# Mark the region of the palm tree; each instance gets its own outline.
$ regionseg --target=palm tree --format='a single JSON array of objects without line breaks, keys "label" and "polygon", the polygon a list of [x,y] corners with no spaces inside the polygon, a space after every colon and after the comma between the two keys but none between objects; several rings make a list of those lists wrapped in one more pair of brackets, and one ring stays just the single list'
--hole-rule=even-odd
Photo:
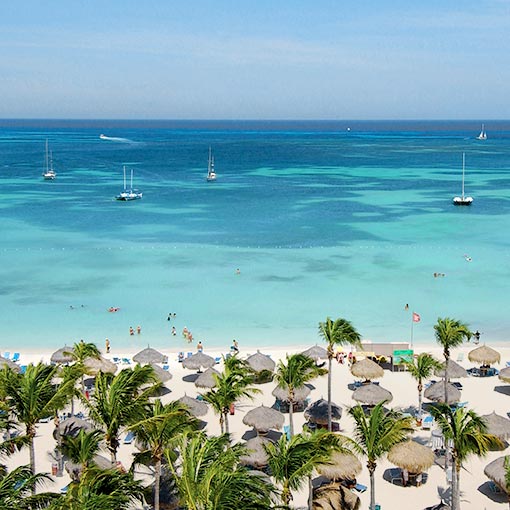
[{"label": "palm tree", "polygon": [[370,476],[370,483],[371,495],[370,510],[375,510],[375,479],[374,475],[378,460],[382,457],[396,444],[405,441],[413,430],[411,417],[402,417],[401,413],[394,411],[388,411],[383,407],[384,403],[383,401],[372,408],[370,414],[366,415],[364,409],[359,405],[353,407],[349,409],[349,413],[355,421],[354,440],[351,440],[353,449],[361,455],[367,458],[367,466]]},{"label": "palm tree", "polygon": [[116,456],[119,445],[119,436],[121,429],[142,420],[146,415],[148,408],[149,398],[160,385],[155,383],[154,369],[149,365],[142,366],[138,365],[131,369],[125,369],[116,375],[100,373],[96,376],[95,389],[89,400],[82,396],[82,402],[88,409],[90,418],[102,428],[111,457],[112,463],[116,464]]},{"label": "palm tree", "polygon": [[295,390],[303,386],[311,380],[319,376],[327,373],[327,371],[316,366],[315,362],[310,358],[302,354],[294,354],[286,357],[287,365],[280,360],[277,366],[275,377],[278,387],[285,389],[288,393],[289,407],[289,423],[291,436],[294,435],[293,416],[293,409],[295,402]]},{"label": "palm tree", "polygon": [[85,393],[84,380],[84,376],[86,373],[86,368],[84,363],[87,358],[91,358],[98,359],[101,357],[101,353],[96,344],[92,343],[87,343],[82,340],[74,344],[72,351],[69,352],[74,362],[74,366],[80,370],[81,379],[82,393]]},{"label": "palm tree", "polygon": [[80,465],[82,472],[93,464],[94,458],[100,448],[100,444],[103,434],[101,430],[95,430],[88,432],[80,430],[76,437],[66,436],[62,439],[62,453],[68,457],[73,462]]},{"label": "palm tree", "polygon": [[331,409],[332,395],[332,361],[334,354],[335,347],[349,344],[356,347],[361,347],[361,337],[352,324],[347,320],[340,318],[333,322],[331,318],[327,317],[325,322],[319,322],[319,334],[327,344],[328,362],[328,431],[332,431],[332,413]]},{"label": "palm tree", "polygon": [[417,418],[421,424],[422,416],[422,401],[423,381],[430,378],[434,371],[441,368],[440,362],[431,355],[427,353],[421,353],[411,362],[406,363],[409,373],[418,383],[418,411]]},{"label": "palm tree", "polygon": [[54,383],[58,367],[40,363],[36,365],[29,364],[24,374],[17,373],[8,367],[0,371],[0,382],[8,404],[17,421],[25,426],[25,433],[29,442],[30,466],[35,475],[35,457],[34,440],[36,433],[36,425],[39,420],[52,416],[66,405],[72,393],[74,384],[74,379],[65,379],[58,385]]},{"label": "palm tree", "polygon": [[434,328],[436,341],[443,347],[443,353],[445,360],[444,390],[446,403],[448,404],[447,388],[448,380],[448,367],[451,349],[462,345],[463,341],[471,339],[472,333],[466,324],[457,320],[449,318],[439,318]]},{"label": "palm tree", "polygon": [[492,447],[502,447],[501,442],[497,437],[487,433],[487,428],[483,418],[478,415],[473,411],[462,407],[453,409],[447,404],[439,404],[438,406],[431,408],[431,413],[442,432],[445,442],[450,442],[453,468],[452,485],[452,510],[460,510],[460,473],[464,462],[469,455],[474,454],[478,456],[485,456]]},{"label": "palm tree", "polygon": [[292,498],[292,491],[300,489],[313,472],[314,468],[329,461],[333,451],[343,451],[341,436],[322,430],[309,434],[298,434],[288,439],[284,433],[276,443],[269,443],[264,446],[268,456],[268,466],[272,476],[282,488],[281,496],[282,504],[287,508]]},{"label": "palm tree", "polygon": [[252,375],[246,372],[228,369],[219,375],[213,374],[216,382],[215,387],[202,395],[204,401],[210,403],[213,408],[220,416],[220,423],[221,433],[229,433],[229,425],[228,416],[231,406],[236,402],[242,398],[246,398],[253,399],[254,393],[260,393],[259,389],[251,387],[253,379]]},{"label": "palm tree", "polygon": [[166,448],[171,448],[173,443],[179,435],[197,428],[198,420],[192,416],[184,405],[177,401],[173,401],[166,405],[161,404],[161,400],[157,399],[151,406],[151,413],[138,422],[133,424],[129,429],[132,430],[144,449],[139,453],[135,455],[133,466],[138,463],[145,463],[148,457],[155,465],[154,506],[155,510],[159,510],[160,504],[160,485],[162,462]]},{"label": "palm tree", "polygon": [[202,432],[180,435],[177,448],[180,459],[179,465],[174,464],[173,459],[169,458],[169,466],[174,476],[179,493],[181,506],[189,510],[266,510],[271,507],[271,497],[274,492],[274,487],[264,478],[254,475],[246,468],[239,464],[240,455],[246,454],[246,450],[239,444],[231,446],[227,435],[209,437]]}]

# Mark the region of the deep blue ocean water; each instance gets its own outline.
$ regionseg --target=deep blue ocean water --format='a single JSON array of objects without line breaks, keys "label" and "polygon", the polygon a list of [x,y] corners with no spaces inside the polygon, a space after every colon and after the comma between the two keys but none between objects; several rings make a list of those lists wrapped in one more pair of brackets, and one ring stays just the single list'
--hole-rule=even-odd
[{"label": "deep blue ocean water", "polygon": [[[143,345],[179,349],[186,346],[180,335],[169,334],[173,324],[179,333],[185,325],[207,346],[226,349],[234,337],[245,347],[316,343],[318,322],[328,316],[350,318],[364,337],[380,342],[410,340],[410,311],[418,311],[422,321],[412,327],[415,343],[433,340],[433,325],[439,316],[451,316],[468,322],[488,342],[505,342],[510,325],[508,296],[510,204],[510,122],[486,122],[488,140],[478,141],[479,122],[405,122],[49,121],[0,120],[1,233],[0,300],[4,349],[55,348],[82,338],[102,344],[107,336],[114,347]],[[134,185],[144,191],[143,200],[124,204],[112,199],[122,188],[122,165],[134,170]],[[470,208],[452,206],[452,196],[460,194],[463,151],[466,155],[466,192],[476,199]],[[52,152],[57,179],[51,183],[42,179],[46,139]],[[213,147],[218,181],[206,183],[208,148]],[[142,335],[129,336],[129,327],[141,324]],[[109,306],[120,307],[119,313],[107,313]],[[169,311],[178,314],[171,322],[166,320]]]}]

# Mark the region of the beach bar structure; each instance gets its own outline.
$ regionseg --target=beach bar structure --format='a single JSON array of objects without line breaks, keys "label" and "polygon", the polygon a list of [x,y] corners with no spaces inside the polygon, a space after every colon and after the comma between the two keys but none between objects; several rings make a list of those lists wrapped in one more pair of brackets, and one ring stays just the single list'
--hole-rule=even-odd
[{"label": "beach bar structure", "polygon": [[412,362],[414,351],[410,348],[410,344],[407,342],[386,342],[378,343],[370,341],[363,341],[361,350],[364,352],[368,352],[373,353],[373,357],[380,360],[383,356],[387,360],[388,366],[393,371],[400,370],[405,367],[405,362]]}]

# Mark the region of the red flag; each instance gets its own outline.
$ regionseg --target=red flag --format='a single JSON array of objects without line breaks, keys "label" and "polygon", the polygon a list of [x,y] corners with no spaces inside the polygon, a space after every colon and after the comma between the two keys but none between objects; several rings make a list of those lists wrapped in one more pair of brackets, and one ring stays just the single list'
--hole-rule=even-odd
[{"label": "red flag", "polygon": [[420,322],[421,319],[419,314],[415,312],[413,312],[413,316],[412,318],[413,322]]}]

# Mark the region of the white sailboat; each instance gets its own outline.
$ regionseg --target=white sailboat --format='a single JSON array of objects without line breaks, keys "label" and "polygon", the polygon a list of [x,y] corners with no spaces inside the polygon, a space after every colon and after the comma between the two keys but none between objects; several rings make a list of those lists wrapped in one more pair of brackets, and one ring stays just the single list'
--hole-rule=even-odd
[{"label": "white sailboat", "polygon": [[214,156],[212,156],[211,146],[209,148],[208,171],[206,179],[208,180],[206,181],[215,181],[217,176],[216,175],[214,168]]},{"label": "white sailboat", "polygon": [[130,186],[129,190],[126,186],[126,168],[124,165],[123,169],[124,181],[124,188],[122,192],[114,198],[120,201],[129,201],[139,199],[141,199],[143,193],[137,189],[133,189],[133,171],[131,168],[131,177]]},{"label": "white sailboat", "polygon": [[478,140],[485,140],[487,139],[487,135],[484,126],[484,124],[482,124],[481,131],[480,133],[477,137]]},{"label": "white sailboat", "polygon": [[471,205],[474,199],[470,196],[465,196],[464,180],[465,178],[465,153],[463,153],[462,179],[462,194],[459,198],[459,196],[454,197],[453,200],[454,205]]},{"label": "white sailboat", "polygon": [[55,179],[57,175],[53,168],[51,153],[49,153],[48,146],[48,141],[46,138],[46,149],[45,158],[46,166],[45,170],[42,175],[45,181],[46,180],[53,180]]}]

